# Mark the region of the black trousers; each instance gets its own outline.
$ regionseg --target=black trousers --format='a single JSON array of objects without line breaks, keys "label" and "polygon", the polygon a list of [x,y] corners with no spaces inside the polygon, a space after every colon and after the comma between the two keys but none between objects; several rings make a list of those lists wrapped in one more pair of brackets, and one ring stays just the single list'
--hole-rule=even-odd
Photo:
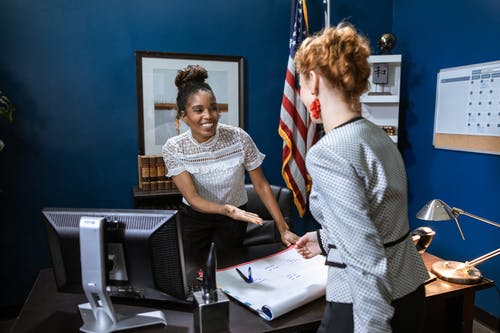
[{"label": "black trousers", "polygon": [[[417,290],[399,299],[393,301],[391,305],[395,308],[395,312],[391,322],[392,333],[420,333],[424,332],[425,310],[425,288],[422,284]],[[327,302],[323,318],[317,332],[320,333],[351,333],[354,331],[353,308],[352,304],[346,303]]]},{"label": "black trousers", "polygon": [[[235,220],[223,215],[201,213],[194,210],[189,206],[183,204],[180,210],[183,243],[186,260],[200,268],[204,266],[207,258],[211,243],[214,242],[218,253],[241,247],[245,236],[247,224],[246,222]],[[245,207],[239,207],[244,209]]]}]

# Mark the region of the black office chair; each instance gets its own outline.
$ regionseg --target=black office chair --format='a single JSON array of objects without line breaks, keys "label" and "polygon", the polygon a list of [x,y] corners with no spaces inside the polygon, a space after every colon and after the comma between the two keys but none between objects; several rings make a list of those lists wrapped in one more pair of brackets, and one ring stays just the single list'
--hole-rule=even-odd
[{"label": "black office chair", "polygon": [[[265,206],[258,196],[252,184],[246,184],[245,186],[248,197],[248,201],[246,205],[246,210],[258,214],[264,221],[263,225],[259,226],[252,223],[248,223],[246,235],[243,245],[246,246],[250,246],[266,244],[281,243],[281,239],[275,223],[272,217],[267,210]],[[293,230],[293,211],[292,207],[293,202],[291,191],[287,188],[274,185],[271,185],[271,189],[276,199],[284,217],[291,230]]]}]

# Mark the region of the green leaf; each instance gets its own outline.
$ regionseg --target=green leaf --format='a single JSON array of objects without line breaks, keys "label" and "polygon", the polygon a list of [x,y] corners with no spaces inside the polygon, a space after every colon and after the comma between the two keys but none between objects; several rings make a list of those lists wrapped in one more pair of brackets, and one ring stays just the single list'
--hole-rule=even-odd
[{"label": "green leaf", "polygon": [[4,118],[11,122],[13,121],[13,116],[15,109],[15,107],[8,98],[1,90],[0,92],[0,117]]}]

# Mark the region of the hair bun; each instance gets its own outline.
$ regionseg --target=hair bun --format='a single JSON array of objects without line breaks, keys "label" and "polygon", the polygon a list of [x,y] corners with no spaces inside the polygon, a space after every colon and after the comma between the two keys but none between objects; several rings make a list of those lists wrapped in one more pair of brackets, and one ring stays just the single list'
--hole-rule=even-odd
[{"label": "hair bun", "polygon": [[181,89],[191,82],[196,83],[202,83],[208,78],[208,74],[207,70],[203,67],[199,65],[188,65],[188,66],[179,70],[176,77],[175,81],[175,85],[180,89]]}]

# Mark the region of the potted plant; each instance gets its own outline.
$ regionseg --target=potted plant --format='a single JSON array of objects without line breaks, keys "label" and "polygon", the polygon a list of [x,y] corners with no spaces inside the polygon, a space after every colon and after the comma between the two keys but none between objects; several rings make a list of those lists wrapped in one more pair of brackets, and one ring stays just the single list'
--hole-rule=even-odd
[{"label": "potted plant", "polygon": [[[15,106],[14,106],[6,95],[0,90],[0,118],[6,119],[10,124],[13,120],[13,115],[15,110]],[[3,141],[0,138],[0,151],[2,151],[5,145]]]}]

